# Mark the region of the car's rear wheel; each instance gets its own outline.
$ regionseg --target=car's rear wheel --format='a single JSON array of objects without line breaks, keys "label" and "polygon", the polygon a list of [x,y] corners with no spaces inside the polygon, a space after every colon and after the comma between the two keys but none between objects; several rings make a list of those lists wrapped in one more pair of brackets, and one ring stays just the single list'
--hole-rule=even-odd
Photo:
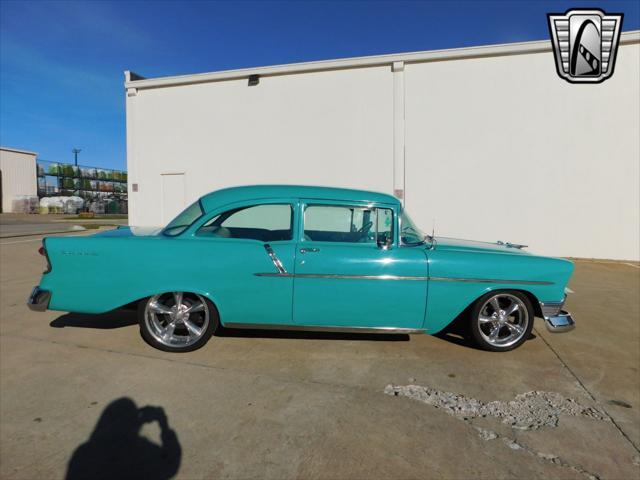
[{"label": "car's rear wheel", "polygon": [[534,313],[531,303],[526,295],[517,291],[494,291],[486,294],[476,301],[470,310],[470,328],[472,336],[477,345],[485,350],[496,351],[508,351],[516,348],[526,341],[530,335],[533,327]]},{"label": "car's rear wheel", "polygon": [[140,302],[138,313],[138,318],[142,337],[150,345],[163,351],[176,352],[184,352],[196,350],[204,345],[215,331],[219,323],[218,313],[213,304],[206,298],[197,294],[186,292],[167,292],[150,297]]}]

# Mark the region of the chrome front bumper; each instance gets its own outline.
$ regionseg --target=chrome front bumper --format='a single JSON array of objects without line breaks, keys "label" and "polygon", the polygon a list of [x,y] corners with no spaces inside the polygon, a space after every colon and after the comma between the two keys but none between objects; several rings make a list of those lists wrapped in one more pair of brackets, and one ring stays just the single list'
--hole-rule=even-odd
[{"label": "chrome front bumper", "polygon": [[570,331],[575,328],[575,323],[570,313],[563,310],[561,310],[558,314],[550,317],[545,317],[545,324],[549,332],[556,333],[561,333]]},{"label": "chrome front bumper", "polygon": [[570,313],[562,309],[566,299],[566,294],[564,298],[561,302],[539,302],[547,330],[553,333],[562,333],[570,331],[575,328],[575,323]]},{"label": "chrome front bumper", "polygon": [[34,311],[43,311],[47,310],[51,297],[51,291],[41,289],[37,286],[33,288],[33,289],[27,301],[27,304],[30,309]]}]

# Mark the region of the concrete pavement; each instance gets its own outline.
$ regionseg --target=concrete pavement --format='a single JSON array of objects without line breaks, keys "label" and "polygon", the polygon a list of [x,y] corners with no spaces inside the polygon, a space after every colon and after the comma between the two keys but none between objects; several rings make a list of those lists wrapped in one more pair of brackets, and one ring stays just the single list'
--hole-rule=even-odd
[{"label": "concrete pavement", "polygon": [[[563,335],[549,335],[538,322],[532,339],[515,351],[501,354],[479,351],[451,337],[342,335],[338,334],[224,331],[200,351],[176,355],[153,350],[140,339],[134,313],[122,311],[99,316],[30,312],[24,304],[31,287],[37,283],[45,262],[37,253],[39,238],[0,240],[0,477],[9,479],[62,478],[76,449],[85,443],[74,458],[92,459],[84,465],[100,464],[89,452],[103,452],[114,465],[134,457],[141,461],[126,467],[131,476],[144,476],[143,466],[157,465],[155,478],[284,478],[637,478],[640,473],[640,399],[638,369],[640,362],[640,269],[633,265],[577,261],[568,307],[577,319],[577,330]],[[562,415],[557,426],[530,430],[515,429],[493,417],[461,419],[425,403],[383,393],[388,384],[418,385],[471,397],[484,402],[513,400],[516,395],[532,391],[554,392],[602,412],[602,419]],[[158,406],[157,416],[150,420],[146,409],[107,429],[99,420],[132,403],[114,400],[130,398],[137,407]],[[169,431],[174,431],[177,443],[169,442]],[[480,430],[496,432],[490,440]],[[168,447],[154,450],[164,440]]]},{"label": "concrete pavement", "polygon": [[4,213],[0,215],[0,238],[11,238],[30,235],[62,233],[82,230],[83,225],[99,224],[120,225],[127,225],[127,219],[102,219],[98,217],[91,219],[79,219],[72,215],[51,214],[51,215],[34,215],[22,214]]}]

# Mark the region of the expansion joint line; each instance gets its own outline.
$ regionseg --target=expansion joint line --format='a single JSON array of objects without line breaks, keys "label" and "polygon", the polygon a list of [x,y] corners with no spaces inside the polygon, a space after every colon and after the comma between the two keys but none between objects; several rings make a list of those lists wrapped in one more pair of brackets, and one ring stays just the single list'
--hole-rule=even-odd
[{"label": "expansion joint line", "polygon": [[638,453],[640,453],[640,449],[624,431],[608,412],[604,406],[604,405],[599,402],[594,395],[586,386],[577,375],[560,356],[559,354],[550,344],[536,329],[537,334],[561,363],[566,370],[570,373],[581,387],[594,402],[600,405],[600,408],[620,433]]}]

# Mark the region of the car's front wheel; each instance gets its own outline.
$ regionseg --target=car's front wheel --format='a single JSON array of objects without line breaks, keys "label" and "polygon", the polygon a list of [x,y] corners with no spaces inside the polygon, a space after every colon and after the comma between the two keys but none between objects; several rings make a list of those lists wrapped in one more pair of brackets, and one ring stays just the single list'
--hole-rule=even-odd
[{"label": "car's front wheel", "polygon": [[508,351],[516,348],[526,341],[530,335],[533,327],[534,313],[531,303],[526,295],[517,291],[497,291],[487,293],[475,302],[470,311],[470,328],[472,336],[477,345],[485,350],[496,351]]},{"label": "car's front wheel", "polygon": [[197,294],[185,292],[168,292],[153,296],[140,302],[138,312],[138,319],[142,337],[148,344],[163,351],[176,352],[186,352],[195,350],[203,346],[209,339],[215,331],[219,322],[217,310],[207,298]]}]

